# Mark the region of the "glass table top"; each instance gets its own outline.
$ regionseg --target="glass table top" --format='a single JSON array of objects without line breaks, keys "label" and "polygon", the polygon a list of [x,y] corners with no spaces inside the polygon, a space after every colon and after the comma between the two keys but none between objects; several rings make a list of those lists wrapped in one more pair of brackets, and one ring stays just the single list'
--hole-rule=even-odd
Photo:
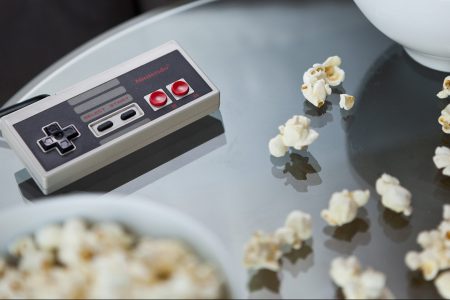
[{"label": "glass table top", "polygon": [[[356,254],[363,264],[386,273],[389,286],[396,297],[436,297],[434,286],[408,271],[403,261],[406,251],[419,248],[414,241],[419,231],[435,228],[441,218],[443,204],[450,203],[450,178],[445,178],[435,167],[431,159],[437,146],[450,144],[450,139],[441,132],[437,119],[446,102],[435,98],[445,74],[429,70],[413,62],[402,49],[376,30],[350,1],[200,1],[169,11],[141,16],[95,39],[53,65],[20,91],[9,104],[41,93],[52,93],[172,39],[177,40],[221,90],[221,106],[219,111],[64,189],[60,193],[76,192],[119,193],[130,197],[139,196],[174,207],[194,217],[218,235],[239,264],[242,258],[244,244],[255,230],[273,231],[281,225],[290,211],[299,209],[312,215],[314,222],[313,240],[300,250],[284,257],[280,273],[261,271],[256,274],[238,273],[246,282],[251,297],[290,298],[327,298],[340,295],[328,276],[330,261],[337,256]],[[299,90],[303,72],[314,63],[323,61],[330,55],[341,55],[347,80],[328,99],[325,107],[319,110],[305,101]],[[43,198],[20,163],[4,141],[0,140],[2,194],[0,207],[33,203]],[[268,141],[277,134],[277,127],[296,114],[307,115],[320,136],[307,150],[295,151],[283,158],[272,158],[268,151]],[[326,207],[332,193],[343,189],[371,189],[371,199],[353,224],[337,229],[327,227],[319,212]],[[413,216],[407,219],[389,212],[382,207],[374,188],[375,181],[384,171],[397,177],[413,194]],[[349,113],[339,109],[339,93],[344,91],[356,96],[356,105]]]}]

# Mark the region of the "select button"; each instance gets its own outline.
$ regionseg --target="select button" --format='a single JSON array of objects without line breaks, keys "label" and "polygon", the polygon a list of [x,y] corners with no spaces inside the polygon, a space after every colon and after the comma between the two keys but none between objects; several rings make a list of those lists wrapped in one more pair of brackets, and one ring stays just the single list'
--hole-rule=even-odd
[{"label": "select button", "polygon": [[107,121],[103,123],[99,125],[98,124],[97,130],[100,132],[102,132],[112,127],[113,126],[113,122],[109,121]]}]

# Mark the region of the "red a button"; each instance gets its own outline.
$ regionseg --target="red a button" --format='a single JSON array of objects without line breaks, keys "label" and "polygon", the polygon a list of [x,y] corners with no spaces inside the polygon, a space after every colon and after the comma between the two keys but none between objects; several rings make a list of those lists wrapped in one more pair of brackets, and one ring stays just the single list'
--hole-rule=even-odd
[{"label": "red a button", "polygon": [[156,107],[161,107],[167,104],[167,96],[164,92],[160,91],[154,91],[150,96],[150,104]]},{"label": "red a button", "polygon": [[179,97],[186,96],[184,95],[188,94],[190,88],[189,87],[188,83],[184,82],[186,81],[179,80],[175,82],[172,85],[171,89],[173,94]]}]

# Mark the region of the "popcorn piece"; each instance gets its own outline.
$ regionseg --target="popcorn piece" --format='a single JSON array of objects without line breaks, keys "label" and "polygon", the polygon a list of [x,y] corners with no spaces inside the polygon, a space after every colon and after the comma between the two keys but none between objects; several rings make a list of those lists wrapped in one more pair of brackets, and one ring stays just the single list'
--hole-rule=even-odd
[{"label": "popcorn piece", "polygon": [[411,201],[412,195],[408,190],[401,186],[399,180],[396,178],[387,174],[383,174],[376,182],[376,190],[379,195],[383,198],[381,199],[383,206],[397,213],[402,213],[406,216],[410,216],[412,212]]},{"label": "popcorn piece", "polygon": [[295,232],[292,228],[286,227],[282,227],[278,229],[275,232],[274,236],[281,250],[281,251],[286,253],[290,251],[290,249],[300,249],[302,245],[302,240],[301,240],[297,237]]},{"label": "popcorn piece", "polygon": [[274,236],[265,234],[261,232],[256,232],[252,237],[245,247],[244,256],[244,265],[247,269],[256,270],[262,269],[266,269],[274,271],[279,271],[280,267],[279,261],[282,255],[278,242]]},{"label": "popcorn piece", "polygon": [[324,81],[326,77],[325,68],[320,64],[314,64],[312,68],[310,68],[304,73],[303,78],[303,82],[306,84],[313,84],[319,80],[320,79],[324,79]]},{"label": "popcorn piece", "polygon": [[356,218],[357,214],[358,208],[366,205],[370,196],[370,192],[368,190],[364,191],[358,190],[351,192],[344,190],[341,192],[333,194],[330,200],[328,210],[323,210],[321,213],[322,218],[331,226],[341,226],[348,223],[352,222]]},{"label": "popcorn piece", "polygon": [[443,147],[437,147],[435,151],[435,156],[433,157],[433,161],[437,168],[439,169],[443,169],[443,174],[447,176],[450,176],[450,149],[446,147],[442,146]]},{"label": "popcorn piece", "polygon": [[330,86],[336,86],[342,83],[345,78],[345,72],[339,67],[341,64],[341,59],[337,56],[328,57],[323,64],[314,64],[313,67],[308,69],[303,75],[303,83],[301,87],[301,91],[306,99],[315,106],[319,108],[324,105],[327,96],[333,92]]},{"label": "popcorn piece", "polygon": [[[443,220],[436,230],[424,231],[419,234],[417,238],[417,242],[422,248],[422,252],[409,251],[405,258],[405,262],[408,268],[413,271],[420,270],[425,280],[431,281],[437,277],[440,271],[446,270],[450,269],[450,205],[444,206]],[[443,288],[442,284],[448,279],[440,279],[443,281],[438,283],[436,279],[435,283],[438,289]]]},{"label": "popcorn piece", "polygon": [[57,225],[51,225],[46,227],[45,227],[38,231],[35,236],[37,245],[40,248],[44,250],[54,250],[58,248],[60,243],[61,235],[61,226]]},{"label": "popcorn piece", "polygon": [[310,120],[306,117],[297,115],[288,120],[285,124],[279,127],[280,134],[274,138],[270,140],[269,145],[269,150],[272,155],[276,157],[280,157],[285,155],[288,151],[288,147],[293,147],[298,150],[299,150],[311,144],[316,140],[319,135],[316,131],[310,128]]},{"label": "popcorn piece", "polygon": [[330,276],[335,284],[340,287],[343,287],[356,278],[361,272],[361,267],[359,261],[355,256],[351,256],[346,259],[341,257],[335,258],[332,262],[330,272]]},{"label": "popcorn piece", "polygon": [[301,86],[301,90],[303,94],[306,99],[307,100],[315,106],[319,108],[323,106],[325,102],[327,95],[331,94],[331,89],[330,89],[328,84],[326,83],[324,79],[320,79],[312,83],[305,83]]},{"label": "popcorn piece", "polygon": [[286,220],[285,227],[293,229],[298,238],[304,241],[310,239],[312,236],[312,219],[310,215],[302,212],[300,211],[292,211],[288,216]]},{"label": "popcorn piece", "polygon": [[27,254],[36,252],[37,249],[35,244],[32,238],[30,237],[25,237],[18,240],[12,244],[9,248],[9,253],[15,257],[19,257],[27,255]]},{"label": "popcorn piece", "polygon": [[339,67],[341,64],[341,58],[338,56],[333,56],[328,58],[327,58],[323,65],[325,69],[327,83],[331,86],[336,86],[340,84],[344,81],[345,77],[345,72]]},{"label": "popcorn piece", "polygon": [[450,134],[450,104],[449,104],[441,111],[441,115],[438,120],[438,121],[440,125],[441,123],[443,132],[447,134]]},{"label": "popcorn piece", "polygon": [[288,252],[292,249],[297,250],[301,248],[303,241],[310,239],[312,236],[312,220],[311,216],[307,214],[300,211],[292,211],[288,216],[285,223],[285,226],[278,229],[275,233],[275,237],[280,246],[284,252]]},{"label": "popcorn piece", "polygon": [[340,84],[344,81],[345,77],[345,72],[339,67],[341,64],[341,58],[338,56],[333,56],[328,58],[327,58],[323,64],[314,64],[312,68],[310,68],[304,73],[303,78],[303,82],[306,84],[313,84],[322,79],[323,79],[328,86],[336,86]]},{"label": "popcorn piece", "polygon": [[388,288],[386,288],[386,279],[385,275],[379,272],[369,269],[362,271],[360,264],[357,258],[353,256],[346,258],[336,258],[331,262],[330,276],[335,284],[341,288],[346,299],[390,299],[394,297]]},{"label": "popcorn piece", "polygon": [[450,299],[450,271],[448,271],[446,272],[441,274],[435,281],[435,285],[440,295],[445,299]]},{"label": "popcorn piece", "polygon": [[41,251],[35,251],[37,252],[28,253],[21,258],[18,269],[22,271],[31,272],[37,272],[47,270],[54,265],[54,257],[51,252]]},{"label": "popcorn piece", "polygon": [[300,211],[293,211],[287,216],[284,227],[279,228],[274,234],[266,234],[259,231],[254,234],[245,247],[244,254],[244,266],[248,269],[254,270],[265,269],[275,271],[279,271],[280,267],[280,259],[283,254],[289,252],[293,249],[300,249],[304,241],[310,239],[312,236],[312,220],[311,216]]},{"label": "popcorn piece", "polygon": [[354,106],[355,98],[356,97],[346,94],[341,94],[340,97],[340,103],[339,101],[340,108],[347,110],[349,110]]},{"label": "popcorn piece", "polygon": [[319,134],[314,130],[310,128],[310,119],[306,117],[297,115],[293,117],[287,121],[284,127],[280,127],[280,131],[282,132],[282,139],[284,144],[289,147],[293,147],[298,150],[311,144],[318,138]]},{"label": "popcorn piece", "polygon": [[87,228],[87,224],[83,221],[79,219],[71,219],[64,223],[62,227],[60,245],[58,253],[58,259],[64,264],[71,266],[75,266],[89,262],[92,257],[94,253],[93,247],[88,242],[89,239],[93,240],[92,233],[88,232]]},{"label": "popcorn piece", "polygon": [[438,93],[437,96],[438,98],[443,99],[444,99],[450,96],[450,76],[448,76],[444,79],[443,86],[443,90]]},{"label": "popcorn piece", "polygon": [[272,155],[276,157],[280,157],[284,156],[287,152],[289,148],[284,144],[281,133],[280,135],[279,133],[276,137],[272,138],[269,142],[269,150],[271,154]]}]

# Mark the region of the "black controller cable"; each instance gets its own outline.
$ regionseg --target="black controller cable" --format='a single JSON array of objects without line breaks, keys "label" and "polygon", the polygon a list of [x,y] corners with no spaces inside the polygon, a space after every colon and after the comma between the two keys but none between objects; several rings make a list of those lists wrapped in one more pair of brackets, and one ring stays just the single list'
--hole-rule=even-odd
[{"label": "black controller cable", "polygon": [[36,96],[18,103],[2,109],[0,109],[0,118],[1,118],[9,114],[27,106],[34,103],[39,101],[49,96],[51,96],[47,94],[43,94]]}]

